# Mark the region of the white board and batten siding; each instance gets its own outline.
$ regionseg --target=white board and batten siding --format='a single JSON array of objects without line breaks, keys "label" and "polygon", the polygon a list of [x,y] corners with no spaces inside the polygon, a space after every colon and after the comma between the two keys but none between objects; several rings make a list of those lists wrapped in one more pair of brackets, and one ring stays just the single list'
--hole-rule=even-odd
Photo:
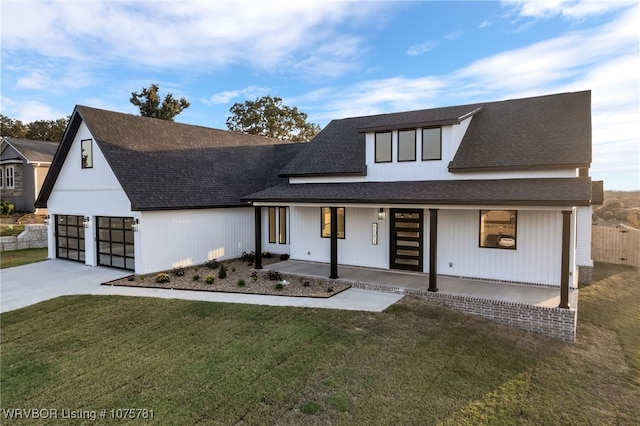
[{"label": "white board and batten siding", "polygon": [[[85,264],[93,266],[97,265],[94,239],[95,231],[95,215],[107,216],[130,217],[134,216],[130,202],[87,127],[83,122],[79,128],[47,203],[48,211],[52,219],[57,215],[76,215],[91,218],[90,223],[85,235]],[[81,140],[92,139],[93,167],[83,169],[81,161]],[[54,239],[55,226],[49,226],[49,257],[54,258],[56,254],[56,243]]]},{"label": "white board and batten siding", "polygon": [[[440,209],[438,216],[438,274],[472,278],[551,285],[559,285],[560,279],[562,244],[562,214],[558,211],[536,210],[518,210],[517,227],[517,250],[481,248],[479,242],[479,210],[454,210]],[[353,207],[346,207],[345,226],[346,239],[338,239],[338,264],[387,269],[389,265],[390,221],[388,208],[384,220],[377,220],[377,209]],[[291,259],[328,263],[330,259],[330,239],[321,237],[320,207],[291,207]],[[429,258],[429,211],[425,208],[423,230],[424,237],[423,256],[424,271],[428,272]],[[372,244],[372,225],[378,223],[378,245]]]},{"label": "white board and batten siding", "polygon": [[140,212],[140,221],[136,244],[136,272],[146,274],[182,266],[198,265],[212,259],[224,260],[239,257],[244,251],[249,252],[253,250],[255,245],[254,230],[254,208],[221,208],[215,209],[152,211]]},{"label": "white board and batten siding", "polygon": [[[345,212],[345,239],[338,239],[338,264],[380,268],[389,268],[389,229],[388,220],[378,221],[376,209],[348,207]],[[330,238],[321,238],[321,207],[291,207],[291,225],[290,229],[291,241],[291,259],[326,263],[330,261]],[[373,222],[378,223],[378,239],[377,244],[373,244],[372,231]]]}]

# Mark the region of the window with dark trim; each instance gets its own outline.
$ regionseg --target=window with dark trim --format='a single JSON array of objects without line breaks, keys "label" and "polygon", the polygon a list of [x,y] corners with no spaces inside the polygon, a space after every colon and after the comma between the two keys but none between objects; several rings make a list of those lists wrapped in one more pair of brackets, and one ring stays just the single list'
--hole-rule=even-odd
[{"label": "window with dark trim", "polygon": [[269,207],[268,210],[269,235],[269,243],[276,243],[276,208],[274,207]]},{"label": "window with dark trim", "polygon": [[286,207],[279,207],[279,232],[278,243],[281,244],[286,244]]},{"label": "window with dark trim", "polygon": [[[321,207],[321,238],[331,238],[331,209],[328,207]],[[337,237],[341,239],[345,239],[345,208],[341,207],[337,209],[338,222],[337,231]]]},{"label": "window with dark trim", "polygon": [[435,160],[441,160],[442,157],[441,152],[441,139],[442,129],[438,127],[436,128],[422,128],[422,161]]},{"label": "window with dark trim", "polygon": [[93,167],[92,144],[92,139],[81,140],[81,150],[82,168],[84,169]]},{"label": "window with dark trim", "polygon": [[480,210],[480,230],[479,241],[480,247],[487,248],[494,248],[515,250],[517,239],[517,210]]},{"label": "window with dark trim", "polygon": [[375,133],[375,162],[377,163],[392,162],[392,133],[390,132]]},{"label": "window with dark trim", "polygon": [[2,166],[0,166],[0,189],[3,189],[4,187],[4,167]]},{"label": "window with dark trim", "polygon": [[416,161],[416,130],[399,130],[398,133],[398,162],[409,161]]}]

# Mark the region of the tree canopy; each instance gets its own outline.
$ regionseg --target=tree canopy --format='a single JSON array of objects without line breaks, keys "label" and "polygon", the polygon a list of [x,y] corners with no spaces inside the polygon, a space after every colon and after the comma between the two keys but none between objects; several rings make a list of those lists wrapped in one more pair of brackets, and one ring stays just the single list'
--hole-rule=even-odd
[{"label": "tree canopy", "polygon": [[0,132],[2,136],[16,138],[60,142],[62,139],[70,118],[69,116],[53,120],[37,120],[30,123],[24,124],[19,120],[15,120],[4,115],[0,115]]},{"label": "tree canopy", "polygon": [[159,89],[159,85],[155,84],[151,84],[150,88],[143,88],[140,93],[136,92],[132,92],[130,102],[139,108],[141,116],[149,117],[173,121],[175,117],[185,109],[189,107],[190,103],[183,97],[179,99],[174,99],[172,93],[168,93],[161,104],[160,97],[158,93]]},{"label": "tree canopy", "polygon": [[243,103],[236,103],[229,109],[232,115],[227,118],[226,123],[229,130],[244,133],[269,137],[287,141],[296,142],[309,141],[319,133],[320,127],[316,124],[307,122],[307,114],[298,110],[297,107],[290,107],[282,104],[282,99],[278,97],[265,96],[254,101],[247,101]]}]

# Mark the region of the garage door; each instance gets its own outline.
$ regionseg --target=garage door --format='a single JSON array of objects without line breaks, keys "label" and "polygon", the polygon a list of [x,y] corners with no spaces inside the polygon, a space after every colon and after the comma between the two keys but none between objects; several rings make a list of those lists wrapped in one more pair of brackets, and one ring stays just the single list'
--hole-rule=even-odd
[{"label": "garage door", "polygon": [[97,217],[97,234],[98,264],[102,266],[106,266],[130,270],[135,270],[134,257],[134,232],[132,228],[133,218],[129,217]]},{"label": "garage door", "polygon": [[59,258],[84,262],[85,260],[85,229],[83,225],[84,216],[66,215],[55,215],[56,231],[56,257]]}]

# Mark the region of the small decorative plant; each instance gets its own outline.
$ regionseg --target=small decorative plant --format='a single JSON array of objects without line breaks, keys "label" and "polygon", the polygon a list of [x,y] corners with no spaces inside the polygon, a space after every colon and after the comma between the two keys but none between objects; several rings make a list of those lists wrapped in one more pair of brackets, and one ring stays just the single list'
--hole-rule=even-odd
[{"label": "small decorative plant", "polygon": [[130,282],[134,281],[135,280],[135,276],[133,275],[131,275],[126,279]]},{"label": "small decorative plant", "polygon": [[243,279],[239,279],[237,282],[237,285],[240,287],[244,287],[246,284],[244,280]]},{"label": "small decorative plant", "polygon": [[192,277],[193,282],[194,281],[198,281],[200,280],[200,276],[198,274],[194,274]]},{"label": "small decorative plant", "polygon": [[274,289],[275,287],[275,290],[281,291],[284,287],[282,283],[279,283],[275,284]]},{"label": "small decorative plant", "polygon": [[263,251],[265,252],[262,252],[262,257],[265,258],[271,258],[272,256],[273,255],[269,252],[267,251]]},{"label": "small decorative plant", "polygon": [[209,268],[210,269],[217,269],[220,265],[220,264],[216,259],[212,259],[205,262],[205,266]]},{"label": "small decorative plant", "polygon": [[236,267],[232,267],[231,270],[232,272],[236,272]]},{"label": "small decorative plant", "polygon": [[257,272],[253,271],[250,275],[254,282],[258,280],[258,277]]},{"label": "small decorative plant", "polygon": [[280,255],[280,259],[281,261],[285,261],[289,259],[290,257],[290,255],[285,253]]},{"label": "small decorative plant", "polygon": [[173,275],[176,276],[180,277],[184,276],[185,272],[185,271],[183,267],[175,267],[173,270]]},{"label": "small decorative plant", "polygon": [[280,273],[280,272],[272,270],[270,270],[266,272],[266,277],[268,280],[275,281],[279,281],[283,279],[281,274]]},{"label": "small decorative plant", "polygon": [[215,280],[215,276],[212,274],[208,274],[205,278],[205,282],[208,284],[213,284]]},{"label": "small decorative plant", "polygon": [[155,280],[156,283],[167,283],[171,281],[171,280],[170,276],[166,273],[160,273],[156,275]]},{"label": "small decorative plant", "polygon": [[305,287],[309,287],[310,285],[310,284],[309,280],[304,280],[303,282],[303,286]]},{"label": "small decorative plant", "polygon": [[222,279],[226,278],[227,274],[226,269],[223,263],[220,267],[218,274],[218,278]]},{"label": "small decorative plant", "polygon": [[253,264],[255,261],[255,254],[253,251],[248,253],[247,252],[243,252],[240,258],[241,260],[242,261],[249,264]]}]

